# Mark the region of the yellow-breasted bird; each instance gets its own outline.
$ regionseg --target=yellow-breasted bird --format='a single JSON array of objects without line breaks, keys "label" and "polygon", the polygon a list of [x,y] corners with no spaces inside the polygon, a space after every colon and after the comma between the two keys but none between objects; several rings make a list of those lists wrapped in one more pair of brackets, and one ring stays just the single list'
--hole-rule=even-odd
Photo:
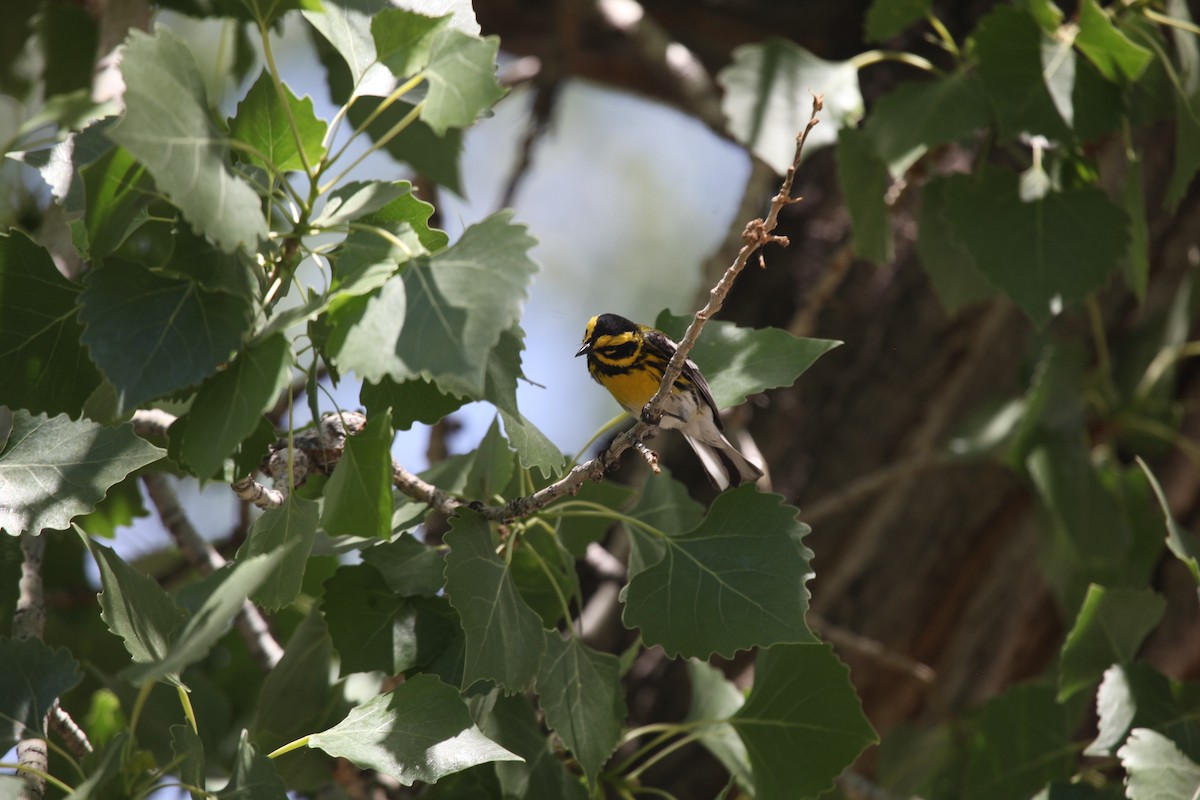
[{"label": "yellow-breasted bird", "polygon": [[[621,406],[636,417],[657,391],[668,362],[679,346],[662,332],[615,314],[601,314],[590,319],[586,327],[582,345],[575,356],[587,355],[588,368],[592,378],[608,390]],[[705,379],[694,362],[688,358],[665,403],[661,427],[679,429],[702,463],[714,485],[721,490],[745,481],[756,481],[764,472],[743,455],[725,438],[718,410]]]}]

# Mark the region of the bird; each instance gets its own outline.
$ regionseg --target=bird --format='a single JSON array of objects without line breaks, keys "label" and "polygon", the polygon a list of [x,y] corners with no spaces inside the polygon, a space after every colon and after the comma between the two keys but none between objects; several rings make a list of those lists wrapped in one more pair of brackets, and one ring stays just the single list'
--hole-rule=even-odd
[{"label": "bird", "polygon": [[[606,389],[625,410],[636,417],[658,390],[667,364],[678,348],[678,344],[661,331],[634,322],[617,314],[606,313],[592,317],[587,324],[577,357],[586,355],[589,373],[594,380]],[[688,358],[665,403],[660,424],[662,428],[679,429],[700,460],[714,486],[719,490],[758,480],[763,474],[762,469],[739,452],[725,437],[719,413],[707,382],[695,363]]]}]

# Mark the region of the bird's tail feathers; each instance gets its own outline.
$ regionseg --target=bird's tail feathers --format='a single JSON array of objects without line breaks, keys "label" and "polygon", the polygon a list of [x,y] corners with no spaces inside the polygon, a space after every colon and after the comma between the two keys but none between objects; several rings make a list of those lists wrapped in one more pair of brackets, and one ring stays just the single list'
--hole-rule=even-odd
[{"label": "bird's tail feathers", "polygon": [[710,480],[719,491],[746,482],[754,482],[763,475],[763,470],[749,460],[721,435],[719,442],[704,441],[685,434],[685,439],[692,448],[703,465]]}]

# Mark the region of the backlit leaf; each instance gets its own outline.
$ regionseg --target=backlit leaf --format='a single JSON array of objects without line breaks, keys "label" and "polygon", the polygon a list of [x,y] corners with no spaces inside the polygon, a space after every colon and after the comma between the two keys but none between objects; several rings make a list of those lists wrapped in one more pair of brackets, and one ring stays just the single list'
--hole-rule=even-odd
[{"label": "backlit leaf", "polygon": [[1166,599],[1148,589],[1108,588],[1092,584],[1089,589],[1076,620],[1063,645],[1059,670],[1059,702],[1064,701],[1078,691],[1090,688],[1110,665],[1131,663],[1142,642],[1158,623],[1166,607]]},{"label": "backlit leaf", "polygon": [[281,98],[268,72],[264,69],[238,105],[236,115],[230,121],[230,134],[235,140],[254,149],[250,152],[245,152],[241,155],[266,171],[276,174],[291,171],[304,170],[306,161],[310,167],[316,165],[326,152],[322,143],[326,132],[326,124],[317,118],[310,98],[298,99],[285,84],[281,84],[285,100]]},{"label": "backlit leaf", "polygon": [[1138,728],[1132,731],[1126,743],[1118,752],[1121,762],[1127,773],[1126,783],[1129,800],[1193,800],[1200,789],[1200,765],[1183,754],[1170,739],[1158,732],[1144,728]]},{"label": "backlit leaf", "polygon": [[346,439],[343,453],[324,491],[325,500],[321,515],[321,528],[334,535],[371,536],[385,538],[390,535],[392,510],[392,464],[390,451],[393,435],[389,414],[385,412],[371,417],[363,431]]},{"label": "backlit leaf", "polygon": [[253,597],[256,603],[270,609],[279,609],[291,603],[300,591],[318,524],[318,503],[290,493],[281,507],[267,510],[251,524],[246,540],[238,552],[238,559],[278,551],[283,553],[274,570],[254,593]]}]

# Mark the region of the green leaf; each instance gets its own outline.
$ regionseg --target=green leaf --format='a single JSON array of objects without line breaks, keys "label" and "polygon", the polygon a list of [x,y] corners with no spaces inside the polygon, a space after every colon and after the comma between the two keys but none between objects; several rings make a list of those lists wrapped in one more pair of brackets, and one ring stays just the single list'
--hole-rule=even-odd
[{"label": "green leaf", "polygon": [[205,593],[201,602],[182,628],[171,639],[169,651],[151,661],[136,663],[122,671],[121,676],[137,686],[157,679],[181,686],[179,676],[186,667],[207,656],[212,647],[227,631],[230,623],[245,601],[274,571],[285,554],[285,548],[232,563],[205,579],[199,588]]},{"label": "green leaf", "polygon": [[1155,731],[1143,727],[1132,731],[1126,743],[1118,752],[1121,762],[1127,773],[1126,792],[1130,800],[1192,800],[1200,789],[1200,765],[1183,754],[1171,739]]},{"label": "green leaf", "polygon": [[524,758],[524,763],[512,761],[496,762],[495,769],[505,797],[536,798],[554,798],[558,800],[587,800],[588,794],[579,777],[568,772],[563,761],[557,758],[528,698],[523,695],[506,696],[497,692],[492,710],[480,724],[484,733],[509,751]]},{"label": "green leaf", "polygon": [[903,82],[876,103],[863,126],[864,133],[888,167],[892,176],[898,178],[929,149],[941,144],[963,140],[990,124],[991,114],[983,88],[975,75],[960,71],[932,80]]},{"label": "green leaf", "polygon": [[1074,44],[1096,67],[1107,80],[1122,85],[1134,82],[1140,77],[1153,58],[1153,54],[1147,49],[1136,44],[1114,25],[1108,15],[1095,0],[1082,0],[1079,6],[1079,29]]},{"label": "green leaf", "polygon": [[250,257],[241,252],[230,254],[224,252],[185,225],[177,225],[170,228],[169,235],[175,247],[169,258],[161,267],[162,274],[188,278],[206,290],[217,291],[255,301],[262,295],[256,268]]},{"label": "green leaf", "polygon": [[431,676],[416,675],[395,689],[353,709],[343,721],[328,730],[309,736],[308,747],[321,749],[332,756],[345,758],[362,768],[373,769],[392,776],[407,786],[419,781],[434,783],[442,777],[482,763],[521,759],[484,736],[474,724],[457,691]]},{"label": "green leaf", "polygon": [[341,673],[373,671],[395,674],[429,665],[450,646],[457,630],[443,598],[402,597],[393,591],[373,567],[364,564],[340,568],[325,585],[326,593],[322,608],[339,657]]},{"label": "green leaf", "polygon": [[171,750],[178,763],[178,773],[180,782],[187,785],[201,788],[196,791],[189,791],[192,800],[205,800],[205,794],[201,791],[206,784],[206,765],[203,744],[198,734],[187,724],[171,725],[169,729],[171,737]]},{"label": "green leaf", "polygon": [[711,723],[715,720],[721,720],[734,716],[745,704],[745,697],[724,675],[719,669],[694,659],[689,659],[686,665],[691,684],[691,705],[683,722],[710,722],[699,730],[699,742],[714,755],[734,778],[743,791],[753,791],[755,784],[746,745],[729,722]]},{"label": "green leaf", "polygon": [[924,185],[918,227],[917,250],[931,284],[941,303],[951,316],[967,306],[994,296],[996,291],[975,265],[973,257],[955,239],[947,221],[946,190],[948,183],[947,179],[935,178]]},{"label": "green leaf", "polygon": [[857,69],[852,61],[831,62],[821,59],[794,43],[781,39],[771,39],[763,43],[739,47],[733,51],[733,62],[718,74],[717,79],[725,90],[721,106],[734,137],[781,175],[792,165],[796,147],[796,138],[806,127],[811,115],[813,91],[825,95],[820,124],[813,129],[806,143],[809,154],[816,148],[834,143],[840,127],[855,124],[863,115],[863,100],[859,87]]},{"label": "green leaf", "polygon": [[865,748],[879,739],[863,714],[847,670],[827,644],[778,646],[759,652],[756,661],[754,685],[745,704],[729,719],[746,746],[755,778],[755,800],[772,800],[799,797],[815,797],[833,787],[833,779],[852,763]]},{"label": "green leaf", "polygon": [[[336,49],[349,69],[351,82],[357,86],[378,60],[374,41],[371,31],[371,21],[374,15],[390,7],[388,0],[332,0],[325,4],[323,12],[315,13],[308,11],[302,12],[305,19]],[[335,93],[335,102],[345,101]],[[380,66],[375,69],[386,71]]]},{"label": "green leaf", "polygon": [[513,454],[501,433],[498,419],[494,419],[474,453],[474,457],[467,475],[465,486],[463,491],[467,496],[486,500],[503,491],[508,486],[514,471],[514,461]]},{"label": "green leaf", "polygon": [[[264,28],[271,26],[289,10],[298,10],[320,12],[323,7],[321,0],[235,0],[235,7],[240,12],[247,12],[250,19],[257,22]],[[258,800],[258,796],[254,795],[254,800]]]},{"label": "green leaf", "polygon": [[98,596],[102,618],[111,632],[120,637],[135,663],[150,663],[162,660],[167,656],[178,631],[186,620],[186,614],[154,580],[131,567],[109,548],[85,538],[98,567],[102,591]]},{"label": "green leaf", "polygon": [[245,542],[238,552],[238,560],[280,550],[283,554],[275,569],[254,593],[253,598],[256,604],[272,609],[280,609],[290,604],[300,592],[304,574],[318,525],[318,503],[289,493],[282,506],[267,510],[252,523]]},{"label": "green leaf", "polygon": [[80,342],[82,328],[75,317],[80,288],[60,274],[46,250],[32,242],[24,233],[14,231],[0,238],[0,405],[37,412],[76,414],[100,381],[100,376]]},{"label": "green leaf", "polygon": [[0,528],[15,536],[26,531],[36,534],[45,529],[66,529],[74,517],[91,512],[104,497],[109,488],[123,480],[128,474],[161,458],[165,451],[137,437],[128,424],[106,429],[88,420],[73,421],[64,415],[49,417],[18,410],[13,413],[8,444],[0,456]]},{"label": "green leaf", "polygon": [[268,232],[259,197],[247,182],[231,173],[227,164],[227,144],[212,123],[204,83],[193,55],[187,44],[167,28],[159,28],[154,36],[133,30],[123,52],[121,71],[125,84],[125,113],[116,125],[108,130],[109,137],[143,163],[153,176],[156,186],[174,202],[193,225],[228,253],[241,247],[251,251]]},{"label": "green leaf", "polygon": [[82,677],[78,663],[66,648],[52,648],[38,639],[18,640],[0,636],[0,671],[5,677],[0,683],[0,747],[6,750],[19,740],[31,735],[44,738],[46,734],[46,717],[55,701],[62,695],[79,683]]},{"label": "green leaf", "polygon": [[392,511],[391,479],[392,475],[391,447],[393,434],[389,414],[385,412],[369,419],[366,428],[360,433],[346,439],[344,451],[324,491],[325,500],[321,515],[321,528],[334,535],[371,536],[385,538],[389,536]]},{"label": "green leaf", "polygon": [[247,300],[224,293],[207,291],[192,281],[163,276],[131,263],[110,263],[86,275],[80,317],[85,326],[82,336],[93,360],[118,391],[118,414],[128,413],[144,402],[195,384],[213,373],[239,349],[250,322]]},{"label": "green leaf", "polygon": [[617,746],[626,714],[618,660],[615,656],[593,650],[573,636],[564,639],[556,632],[546,631],[546,650],[538,670],[537,687],[539,703],[545,714],[548,725],[557,733],[575,756],[591,786],[595,786],[599,770]]},{"label": "green leaf", "polygon": [[205,478],[213,477],[241,442],[255,430],[263,416],[275,403],[288,386],[291,375],[292,360],[289,342],[285,336],[277,334],[246,348],[228,368],[215,374],[203,383],[187,412],[170,427],[172,443],[179,443],[172,453],[198,477]]},{"label": "green leaf", "polygon": [[1055,702],[1053,687],[1038,685],[1021,685],[1009,689],[988,702],[971,726],[962,800],[1007,800],[1017,796],[1028,797],[1051,781],[1069,777],[1074,769],[1075,758],[1069,737],[1076,724],[1067,710]]},{"label": "green leaf", "polygon": [[515,549],[511,558],[511,574],[523,599],[541,618],[543,626],[554,630],[565,615],[560,595],[569,600],[579,591],[575,568],[575,559],[563,548],[554,534],[540,527],[531,527],[523,534],[520,547]]},{"label": "green leaf", "polygon": [[446,27],[450,20],[449,16],[428,16],[403,8],[386,8],[371,19],[370,28],[375,47],[376,59],[385,66],[398,78],[407,78],[429,64],[435,34]]},{"label": "green leaf", "polygon": [[1115,664],[1106,671],[1097,693],[1096,706],[1099,720],[1096,738],[1084,751],[1084,755],[1098,757],[1115,755],[1133,728],[1152,728],[1169,737],[1189,756],[1195,756],[1200,747],[1200,724],[1195,717],[1195,703],[1183,703],[1179,698],[1178,686],[1147,663],[1137,662],[1129,664]]},{"label": "green leaf", "polygon": [[1051,47],[1060,59],[1059,66],[1064,68],[1073,58],[1069,51],[1057,50],[1059,45],[1046,34],[1031,14],[1010,6],[997,6],[981,21],[972,38],[978,62],[978,71],[997,121],[1000,136],[1004,139],[1012,139],[1023,133],[1044,135],[1053,140],[1063,140],[1069,136],[1069,130],[1052,96],[1047,81],[1063,77],[1062,69],[1051,71],[1043,61],[1043,47]]},{"label": "green leaf", "polygon": [[[704,519],[705,509],[701,504],[691,498],[688,486],[673,478],[669,470],[664,468],[659,475],[648,475],[636,503],[628,512],[629,516],[668,536],[673,536],[696,529]],[[666,553],[667,547],[664,538],[647,531],[638,525],[626,524],[631,550],[628,566],[628,575],[631,580],[647,567],[660,561]],[[605,530],[612,525],[611,521],[606,518],[604,522]]]},{"label": "green leaf", "polygon": [[851,219],[855,250],[860,257],[879,263],[889,263],[893,252],[890,216],[885,198],[890,182],[888,167],[875,152],[867,136],[860,129],[845,127],[839,133],[837,147],[838,179]]},{"label": "green leaf", "polygon": [[86,779],[76,784],[73,792],[69,797],[73,800],[105,800],[112,797],[120,797],[127,788],[125,784],[126,776],[122,767],[130,744],[131,733],[127,730],[121,732],[105,746],[99,758],[92,757],[90,770]]},{"label": "green leaf", "polygon": [[377,382],[363,381],[360,391],[360,401],[367,410],[368,418],[390,407],[393,413],[393,426],[398,430],[409,430],[415,422],[432,425],[457,410],[468,402],[469,398],[461,398],[441,391],[431,382],[418,378],[397,382],[385,376]]},{"label": "green leaf", "polygon": [[256,800],[287,800],[288,795],[287,787],[276,772],[272,760],[260,754],[254,744],[249,741],[247,732],[243,730],[233,761],[233,770],[229,781],[225,788],[215,794],[216,798],[227,800],[242,800],[247,797]]},{"label": "green leaf", "polygon": [[[397,135],[387,139],[382,147],[396,160],[410,165],[417,174],[421,174],[441,187],[462,194],[459,158],[463,148],[463,131],[455,127],[440,135],[418,117]],[[383,98],[363,97],[354,103],[348,114],[348,119],[357,126],[366,125],[366,133],[377,143],[384,139],[416,106],[400,100],[386,107],[370,123],[366,122],[383,102]]]},{"label": "green leaf", "polygon": [[1046,324],[1057,297],[1064,303],[1077,302],[1103,283],[1127,247],[1128,217],[1098,189],[1082,188],[1050,193],[1035,202],[1021,202],[1016,173],[990,168],[978,178],[957,176],[947,179],[944,213],[955,239],[971,253],[977,267],[991,282],[1008,294],[1039,326]]},{"label": "green leaf", "polygon": [[801,542],[810,529],[795,518],[799,510],[783,503],[781,496],[761,494],[750,484],[718,495],[701,525],[687,534],[664,537],[665,557],[632,577],[627,588],[623,620],[628,628],[639,627],[646,643],[661,645],[668,656],[708,657],[714,653],[730,658],[738,650],[781,643],[800,643],[817,641],[805,622],[809,596],[805,583],[813,575],[809,563],[812,553]]},{"label": "green leaf", "polygon": [[517,454],[520,465],[523,469],[538,469],[542,476],[546,478],[556,477],[562,472],[565,458],[560,448],[530,421],[520,414],[514,416],[501,409],[499,413],[504,425],[504,430],[509,442]]},{"label": "green leaf", "polygon": [[[779,328],[752,329],[721,321],[708,321],[689,356],[702,369],[719,409],[739,405],[749,396],[773,388],[791,386],[820,356],[842,344],[838,341],[795,337]],[[655,326],[676,340],[681,339],[692,318],[688,316],[675,317],[664,311],[658,315]]]},{"label": "green leaf", "polygon": [[284,96],[282,100],[268,72],[265,68],[237,107],[236,115],[230,120],[230,134],[234,140],[254,149],[249,152],[238,151],[250,162],[272,174],[304,170],[306,162],[310,167],[314,167],[327,152],[323,142],[328,126],[316,116],[311,98],[298,99],[285,84],[280,84]]},{"label": "green leaf", "polygon": [[391,280],[362,306],[347,303],[348,313],[331,312],[333,327],[344,329],[330,338],[334,361],[340,369],[353,371],[366,380],[377,382],[387,375],[398,382],[418,377],[433,381],[443,392],[480,398],[484,393],[489,353],[518,320],[529,280],[536,267],[526,254],[533,243],[523,226],[510,224],[510,212],[501,212],[467,229],[455,245],[435,255],[413,261],[402,273],[403,281]]},{"label": "green leaf", "polygon": [[1130,663],[1144,639],[1158,623],[1165,610],[1166,602],[1163,597],[1147,589],[1107,588],[1092,583],[1074,624],[1063,645],[1059,669],[1058,701],[1063,702],[1079,691],[1091,688],[1110,665]]},{"label": "green leaf", "polygon": [[1134,155],[1127,159],[1125,176],[1122,183],[1121,196],[1124,209],[1130,220],[1130,236],[1129,247],[1125,255],[1125,276],[1128,284],[1140,301],[1144,300],[1148,284],[1149,272],[1149,234],[1143,182],[1142,158]]},{"label": "green leaf", "polygon": [[88,254],[93,259],[103,258],[118,248],[135,229],[147,220],[146,208],[155,197],[154,184],[145,168],[125,148],[115,147],[80,170],[85,189],[85,207],[84,224],[87,232]]},{"label": "green leaf", "polygon": [[411,197],[411,183],[407,181],[384,182],[380,181],[367,181],[365,182],[352,182],[339,187],[329,194],[321,211],[312,221],[312,225],[317,228],[334,228],[374,213],[386,207],[403,197]]},{"label": "green leaf", "polygon": [[132,474],[110,488],[105,496],[91,513],[76,518],[74,522],[91,536],[110,539],[114,537],[118,528],[132,525],[135,519],[148,517],[149,513],[144,504],[137,476]]},{"label": "green leaf", "polygon": [[473,512],[462,510],[451,522],[451,530],[444,539],[451,549],[446,559],[446,591],[452,605],[459,613],[466,639],[466,657],[462,687],[466,688],[480,680],[492,680],[509,693],[523,691],[535,677],[545,645],[540,617],[521,598],[507,566],[496,554],[490,529],[486,519]]},{"label": "green leaf", "polygon": [[496,79],[496,59],[499,47],[499,38],[494,36],[482,38],[467,35],[457,30],[451,29],[439,32],[433,40],[429,63],[426,69],[429,90],[420,111],[421,119],[440,137],[450,128],[465,128],[474,123],[481,113],[492,107],[506,92]]},{"label": "green leaf", "polygon": [[865,34],[868,41],[881,41],[892,37],[902,32],[914,23],[924,19],[932,12],[932,0],[873,0],[867,12],[865,23]]},{"label": "green leaf", "polygon": [[1188,569],[1196,583],[1200,585],[1200,538],[1178,524],[1173,515],[1163,489],[1144,461],[1139,457],[1137,461],[1152,489],[1164,516],[1167,531],[1166,542],[1169,549]]},{"label": "green leaf", "polygon": [[[567,551],[576,558],[584,557],[589,543],[601,541],[614,524],[613,520],[604,516],[563,518],[556,521],[558,537]],[[633,489],[611,481],[605,481],[601,483],[585,482],[573,498],[576,500],[595,503],[618,512],[627,505],[634,493]],[[690,525],[681,526],[676,530],[688,530],[700,521],[703,515],[703,508],[689,499],[698,509]],[[660,476],[653,480],[662,481],[667,480]],[[647,484],[652,479],[648,477]]]},{"label": "green leaf", "polygon": [[393,593],[403,596],[423,595],[430,596],[436,595],[444,585],[444,559],[436,550],[418,541],[412,535],[404,534],[394,540],[366,549],[362,552],[362,560],[377,569]]},{"label": "green leaf", "polygon": [[1174,213],[1187,192],[1197,171],[1200,167],[1200,92],[1189,97],[1177,90],[1174,94],[1175,105],[1176,141],[1174,160],[1174,165],[1168,186],[1164,205],[1169,212]]}]

